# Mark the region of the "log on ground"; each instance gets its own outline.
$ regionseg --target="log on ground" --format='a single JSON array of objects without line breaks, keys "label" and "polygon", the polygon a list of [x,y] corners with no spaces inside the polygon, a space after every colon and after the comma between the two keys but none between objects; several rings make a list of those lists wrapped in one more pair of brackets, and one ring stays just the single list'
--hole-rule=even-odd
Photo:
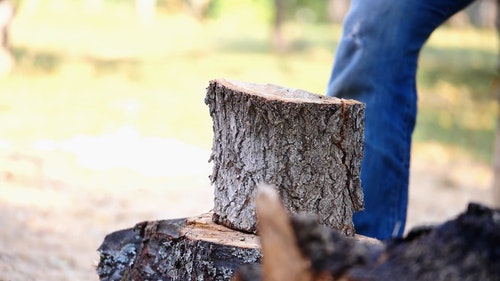
[{"label": "log on ground", "polygon": [[255,235],[238,232],[212,222],[212,214],[206,214],[198,217],[138,223],[135,227],[115,232],[107,235],[98,250],[100,254],[100,261],[97,268],[97,272],[101,281],[130,280],[138,281],[145,280],[230,280],[234,273],[241,265],[259,263],[261,256],[258,239]]},{"label": "log on ground", "polygon": [[361,210],[364,206],[360,180],[360,169],[363,152],[363,133],[364,104],[351,100],[345,100],[317,95],[301,90],[286,88],[270,84],[264,85],[224,80],[210,81],[205,102],[209,107],[213,123],[214,136],[211,159],[214,164],[211,180],[215,188],[214,221],[234,229],[247,232],[255,232],[257,223],[254,198],[256,186],[261,183],[267,183],[276,186],[287,210],[293,213],[307,213],[315,215],[319,218],[320,223],[339,230],[349,236],[355,235],[352,220],[353,212]]}]

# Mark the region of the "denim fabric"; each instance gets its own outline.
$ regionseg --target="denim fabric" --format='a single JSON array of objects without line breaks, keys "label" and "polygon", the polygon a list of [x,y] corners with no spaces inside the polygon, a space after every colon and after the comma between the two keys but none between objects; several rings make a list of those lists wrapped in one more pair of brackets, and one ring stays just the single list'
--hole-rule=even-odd
[{"label": "denim fabric", "polygon": [[354,222],[357,233],[380,239],[399,237],[404,233],[408,201],[408,185],[411,142],[417,111],[416,76],[418,56],[422,46],[434,30],[451,16],[470,4],[474,0],[352,0],[349,12],[345,20],[343,34],[337,52],[327,91],[327,95],[357,100],[366,103],[364,156],[361,171],[361,177],[365,201],[365,210],[354,215]]}]

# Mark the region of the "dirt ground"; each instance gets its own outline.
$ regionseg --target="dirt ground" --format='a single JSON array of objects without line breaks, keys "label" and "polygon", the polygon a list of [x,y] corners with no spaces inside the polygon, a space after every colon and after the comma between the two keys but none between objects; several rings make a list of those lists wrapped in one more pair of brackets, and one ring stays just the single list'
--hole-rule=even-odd
[{"label": "dirt ground", "polygon": [[[121,148],[81,149],[83,143],[94,140],[80,138],[64,143],[46,142],[27,147],[15,147],[7,143],[0,143],[0,281],[13,280],[98,280],[95,268],[98,261],[97,249],[106,234],[119,229],[130,227],[139,221],[193,216],[209,211],[214,200],[208,178],[212,168],[207,163],[209,152],[172,140],[143,140],[138,143],[149,147],[131,150],[126,144]],[[413,151],[408,222],[408,229],[416,225],[441,222],[453,217],[464,209],[469,201],[488,203],[492,173],[490,167],[474,161],[465,155],[437,144],[416,144]]]}]

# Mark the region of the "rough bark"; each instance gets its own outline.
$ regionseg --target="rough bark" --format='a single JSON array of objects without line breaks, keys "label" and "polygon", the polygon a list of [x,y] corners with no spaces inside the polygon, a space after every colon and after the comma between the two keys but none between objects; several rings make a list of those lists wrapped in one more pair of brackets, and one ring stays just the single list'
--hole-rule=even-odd
[{"label": "rough bark", "polygon": [[135,227],[108,234],[99,248],[100,256],[97,272],[101,281],[130,280],[230,280],[234,273],[242,264],[251,263],[258,263],[261,257],[258,240],[255,235],[238,232],[213,223],[210,215],[206,214],[199,217],[138,223]]},{"label": "rough bark", "polygon": [[[260,238],[255,235],[237,231],[212,223],[211,214],[205,214],[198,217],[138,223],[135,227],[117,231],[107,235],[99,248],[100,256],[97,272],[101,281],[154,280],[231,280],[236,271],[244,265],[244,274],[245,278],[260,278],[261,274],[260,265],[262,248],[266,252],[267,272],[278,270],[280,274],[276,280],[294,280],[293,276],[304,276],[299,273],[310,273],[310,259],[297,260],[303,255],[297,246],[298,242],[291,225],[295,218],[290,219],[274,189],[275,194],[264,193],[260,199],[260,231],[267,241],[261,245]],[[375,240],[357,235],[349,240],[355,243],[364,243]]]},{"label": "rough bark", "polygon": [[437,226],[414,229],[403,239],[392,240],[383,243],[374,239],[359,236],[347,237],[335,230],[319,224],[315,217],[303,215],[288,215],[274,187],[259,188],[256,201],[259,220],[258,224],[262,254],[258,246],[259,242],[255,235],[235,231],[213,223],[208,214],[195,218],[139,223],[136,227],[115,232],[107,236],[99,249],[101,257],[97,270],[101,280],[231,280],[235,281],[286,280],[296,281],[343,280],[371,281],[376,280],[451,280],[470,281],[475,280],[496,281],[500,275],[500,211],[476,204],[470,204],[467,210],[456,218]]},{"label": "rough bark", "polygon": [[[476,204],[470,204],[466,212],[454,219],[436,227],[425,227],[411,231],[406,238],[389,241],[384,244],[367,240],[358,240],[346,237],[329,228],[319,225],[314,218],[302,216],[294,216],[290,219],[280,220],[288,225],[283,229],[293,229],[292,239],[288,231],[263,232],[261,236],[263,254],[262,267],[258,264],[246,265],[239,269],[235,276],[237,281],[284,280],[300,281],[325,280],[352,280],[363,281],[386,280],[444,280],[492,280],[499,280],[500,274],[500,210],[495,210]],[[259,211],[259,219],[263,216],[268,217],[259,221],[259,228],[273,228],[273,214]],[[288,241],[293,240],[297,243],[289,243],[284,247],[277,249],[283,243],[275,243],[275,247],[263,247],[266,243],[280,240],[280,234],[282,240]],[[281,252],[296,252],[300,254],[291,254],[284,262],[279,257]],[[285,278],[276,278],[288,272],[295,272]],[[269,205],[277,205],[267,200]]]},{"label": "rough bark", "polygon": [[205,102],[208,104],[213,122],[214,137],[211,160],[214,164],[211,180],[215,188],[214,213],[214,221],[234,229],[247,232],[255,232],[257,224],[254,197],[257,184],[266,183],[276,186],[287,210],[293,213],[309,213],[317,216],[322,224],[335,228],[348,235],[354,235],[352,213],[363,208],[363,199],[360,181],[360,169],[363,151],[363,128],[364,104],[351,100],[344,100],[312,94],[301,90],[291,89],[268,84],[264,85],[222,80],[210,81]]},{"label": "rough bark", "polygon": [[[258,228],[263,256],[262,264],[244,265],[235,276],[235,281],[256,280],[272,281],[276,280],[299,281],[309,281],[318,280],[316,268],[324,265],[322,259],[336,251],[340,252],[347,249],[346,244],[355,248],[369,249],[375,251],[382,248],[382,243],[378,240],[358,235],[351,237],[346,237],[337,231],[327,227],[319,225],[315,217],[304,215],[294,215],[290,216],[284,207],[275,188],[267,185],[259,185],[257,192],[256,202],[258,219]],[[335,260],[336,265],[342,268],[345,263],[353,262],[353,258]],[[343,253],[344,257],[359,257],[359,251],[352,251],[348,253]]]}]

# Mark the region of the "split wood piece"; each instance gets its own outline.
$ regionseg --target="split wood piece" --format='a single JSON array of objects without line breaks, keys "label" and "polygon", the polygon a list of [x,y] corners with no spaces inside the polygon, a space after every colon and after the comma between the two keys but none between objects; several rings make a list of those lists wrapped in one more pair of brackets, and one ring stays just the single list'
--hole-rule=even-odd
[{"label": "split wood piece", "polygon": [[266,185],[260,185],[258,189],[256,201],[259,234],[261,237],[261,245],[262,253],[264,253],[262,265],[263,281],[277,281],[281,280],[298,281],[309,281],[313,280],[310,260],[303,255],[298,247],[298,243],[294,233],[290,218],[280,201],[279,195],[273,187]]},{"label": "split wood piece", "polygon": [[261,256],[258,238],[252,234],[241,233],[213,223],[211,214],[206,214],[198,217],[138,223],[135,227],[115,232],[107,235],[98,250],[100,254],[100,261],[97,268],[100,281],[129,280],[139,281],[144,280],[230,280],[236,270],[243,264],[259,263]]},{"label": "split wood piece", "polygon": [[214,213],[214,221],[236,230],[255,233],[257,224],[254,197],[257,184],[266,183],[277,186],[286,209],[293,213],[309,213],[318,216],[320,223],[337,229],[347,235],[354,235],[352,216],[353,212],[361,210],[364,204],[360,180],[360,170],[363,153],[363,133],[364,104],[355,101],[317,95],[301,90],[286,88],[270,84],[264,85],[224,80],[211,80],[204,103],[208,104],[213,122],[214,135],[211,159],[214,164],[211,180],[215,188]]},{"label": "split wood piece", "polygon": [[263,256],[262,265],[256,264],[242,266],[235,275],[235,281],[271,281],[286,280],[297,281],[356,280],[361,281],[384,280],[407,280],[411,281],[426,280],[499,280],[500,272],[500,210],[496,210],[477,204],[469,204],[468,210],[454,219],[434,227],[422,227],[413,230],[403,239],[396,239],[382,243],[374,239],[366,238],[361,240],[343,236],[329,228],[320,225],[311,217],[301,216],[283,217],[284,211],[269,188],[262,193],[259,187],[257,200],[259,224]]}]

